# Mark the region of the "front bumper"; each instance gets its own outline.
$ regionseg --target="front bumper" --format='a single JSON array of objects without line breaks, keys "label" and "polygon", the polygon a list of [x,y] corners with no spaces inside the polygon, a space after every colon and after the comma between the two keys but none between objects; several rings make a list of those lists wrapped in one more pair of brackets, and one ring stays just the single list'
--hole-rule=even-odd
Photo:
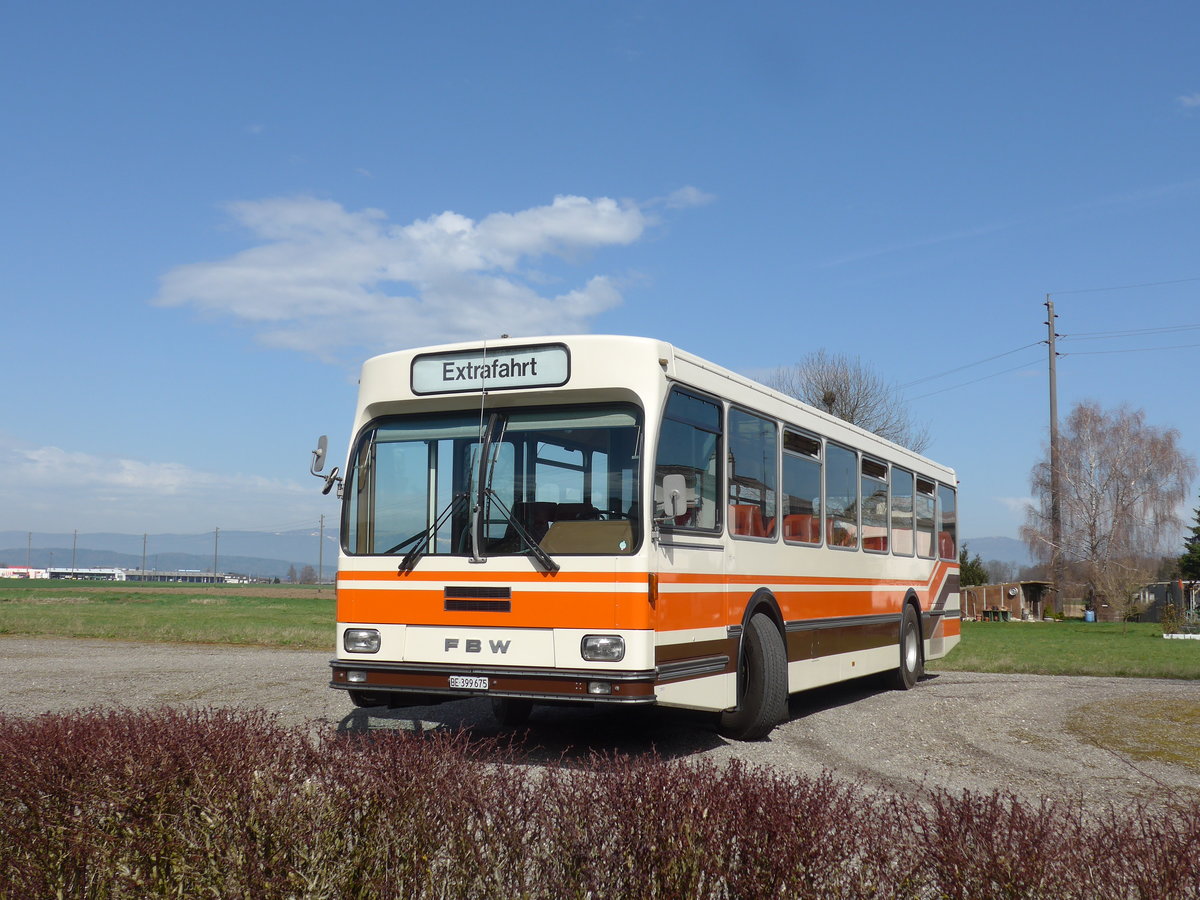
[{"label": "front bumper", "polygon": [[[515,697],[547,701],[573,701],[630,704],[648,704],[656,702],[656,671],[579,670],[396,663],[388,663],[335,659],[330,662],[332,669],[331,687],[336,689],[399,694],[409,693],[450,697],[484,696]],[[451,676],[484,677],[488,682],[487,690],[450,688]],[[588,688],[596,684],[607,684],[608,693],[596,693]],[[350,672],[356,673],[356,680],[350,680]]]}]

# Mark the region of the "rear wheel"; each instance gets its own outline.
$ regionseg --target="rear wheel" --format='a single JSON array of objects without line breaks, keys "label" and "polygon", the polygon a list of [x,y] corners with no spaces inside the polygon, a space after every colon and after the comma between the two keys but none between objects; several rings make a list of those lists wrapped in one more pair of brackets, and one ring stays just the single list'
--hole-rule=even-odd
[{"label": "rear wheel", "polygon": [[913,688],[923,674],[923,650],[919,618],[912,604],[905,604],[900,626],[899,645],[900,666],[893,674],[893,687],[900,690],[907,690]]},{"label": "rear wheel", "polygon": [[720,730],[725,736],[740,740],[756,740],[767,736],[775,726],[787,717],[787,680],[785,647],[780,633],[768,616],[760,613],[752,616],[746,628],[739,664],[739,695],[737,708],[721,713]]}]

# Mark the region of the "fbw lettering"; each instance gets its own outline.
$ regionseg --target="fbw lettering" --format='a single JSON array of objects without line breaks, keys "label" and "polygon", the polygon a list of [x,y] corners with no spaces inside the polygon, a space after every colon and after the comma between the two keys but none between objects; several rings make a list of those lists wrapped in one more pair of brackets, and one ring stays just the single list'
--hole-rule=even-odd
[{"label": "fbw lettering", "polygon": [[483,379],[501,379],[528,376],[537,376],[537,356],[522,362],[513,356],[508,360],[496,359],[488,363],[479,363],[469,362],[461,364],[450,361],[442,363],[442,376],[444,381],[448,382],[461,380],[468,381]]},{"label": "fbw lettering", "polygon": [[[496,654],[506,654],[512,641],[491,639],[488,643],[491,653]],[[479,639],[465,639],[463,646],[464,651],[468,653],[483,653],[483,642]],[[459,648],[460,642],[459,638],[445,638],[444,652],[449,652]]]}]

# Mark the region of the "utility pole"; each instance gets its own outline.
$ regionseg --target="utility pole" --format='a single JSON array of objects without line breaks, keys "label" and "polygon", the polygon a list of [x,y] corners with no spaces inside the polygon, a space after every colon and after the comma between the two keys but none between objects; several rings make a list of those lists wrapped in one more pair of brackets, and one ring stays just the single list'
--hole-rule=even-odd
[{"label": "utility pole", "polygon": [[147,580],[146,575],[147,537],[148,539],[148,533],[144,533],[143,538],[143,549],[141,571],[141,581],[145,582]]},{"label": "utility pole", "polygon": [[216,582],[216,577],[218,569],[218,557],[219,535],[219,527],[216,527],[214,533],[214,560],[213,565],[214,585]]},{"label": "utility pole", "polygon": [[1056,339],[1054,303],[1046,293],[1048,338],[1049,384],[1050,450],[1051,577],[1055,594],[1055,610],[1059,615],[1064,611],[1065,579],[1062,552],[1062,523],[1060,497],[1060,469],[1058,429],[1056,373]]},{"label": "utility pole", "polygon": [[77,529],[75,529],[73,535],[72,559],[71,566],[73,576],[76,566],[76,557],[77,535],[78,534]]}]

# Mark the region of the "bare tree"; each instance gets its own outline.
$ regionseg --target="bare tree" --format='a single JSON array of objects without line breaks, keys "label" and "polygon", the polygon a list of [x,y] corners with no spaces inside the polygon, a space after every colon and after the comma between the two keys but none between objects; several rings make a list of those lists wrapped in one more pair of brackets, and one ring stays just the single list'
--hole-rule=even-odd
[{"label": "bare tree", "polygon": [[896,389],[860,359],[841,354],[831,354],[822,349],[807,355],[793,366],[776,368],[763,380],[767,385],[817,408],[919,453],[930,444],[929,428],[912,420],[906,404]]},{"label": "bare tree", "polygon": [[1153,580],[1157,563],[1156,559],[1131,557],[1106,560],[1105,564],[1096,566],[1093,581],[1100,597],[1123,623],[1123,634],[1127,629],[1127,622],[1137,613],[1137,605],[1143,588]]},{"label": "bare tree", "polygon": [[[1142,579],[1139,589],[1149,580],[1154,568],[1144,563],[1176,541],[1182,523],[1178,512],[1196,472],[1195,460],[1181,449],[1177,430],[1152,428],[1146,424],[1144,411],[1124,407],[1108,412],[1095,403],[1084,402],[1073,408],[1059,437],[1059,470],[1062,540],[1058,551],[1094,601],[1098,593],[1111,592],[1109,603],[1128,601],[1128,583]],[[1050,466],[1048,449],[1045,459],[1034,467],[1030,477],[1037,506],[1029,505],[1022,536],[1032,551],[1045,562],[1054,550],[1050,522]],[[1061,589],[1055,607],[1062,611]]]},{"label": "bare tree", "polygon": [[1016,563],[997,560],[988,560],[984,564],[990,584],[1001,584],[1018,581],[1019,569]]}]

